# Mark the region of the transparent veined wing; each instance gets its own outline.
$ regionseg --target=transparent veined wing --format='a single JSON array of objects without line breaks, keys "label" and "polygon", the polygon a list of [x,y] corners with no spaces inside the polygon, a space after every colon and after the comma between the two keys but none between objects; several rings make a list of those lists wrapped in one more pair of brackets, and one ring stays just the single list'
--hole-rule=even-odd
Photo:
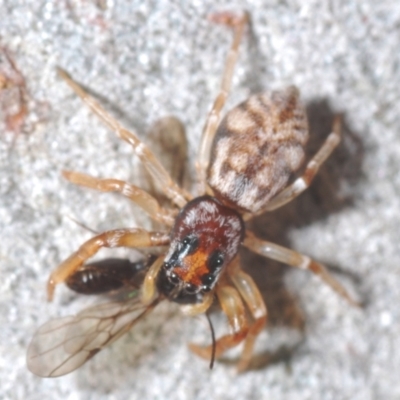
[{"label": "transparent veined wing", "polygon": [[35,334],[29,346],[27,353],[27,367],[33,373],[42,377],[57,377],[73,371],[79,367],[96,354],[103,348],[116,340],[131,329],[133,325],[153,309],[157,305],[158,300],[147,306],[142,305],[139,298],[135,298],[121,302],[112,302],[96,305],[83,310],[75,316],[70,316],[49,321],[40,327]]}]

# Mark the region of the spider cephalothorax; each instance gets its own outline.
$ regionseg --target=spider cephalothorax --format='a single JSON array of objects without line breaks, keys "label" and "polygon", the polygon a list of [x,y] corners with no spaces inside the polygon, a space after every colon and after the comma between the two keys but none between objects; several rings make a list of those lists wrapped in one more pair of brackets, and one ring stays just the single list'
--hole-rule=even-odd
[{"label": "spider cephalothorax", "polygon": [[[244,224],[240,215],[234,210],[221,204],[216,198],[209,196],[201,196],[187,203],[178,215],[171,233],[171,242],[160,273],[160,278],[163,283],[158,285],[161,292],[172,300],[179,301],[183,295],[196,295],[211,291],[214,287],[224,267],[230,263],[236,255],[244,235]],[[164,275],[169,284],[165,284]]]},{"label": "spider cephalothorax", "polygon": [[[83,293],[99,293],[105,288],[116,288],[127,284],[133,290],[127,300],[94,306],[70,318],[51,321],[40,328],[34,337],[28,351],[28,367],[35,373],[42,376],[59,376],[74,370],[104,347],[126,332],[161,301],[167,299],[180,304],[185,313],[193,315],[206,312],[216,298],[227,318],[230,326],[230,333],[219,338],[213,346],[190,345],[191,351],[208,359],[213,353],[218,358],[226,351],[244,341],[244,346],[238,366],[239,371],[249,367],[255,340],[267,321],[267,310],[257,286],[252,277],[242,270],[238,252],[241,245],[261,255],[314,273],[350,302],[354,302],[339,282],[328,273],[324,266],[306,256],[268,241],[259,239],[247,229],[243,222],[263,212],[271,211],[291,201],[308,187],[319,168],[340,141],[340,119],[336,118],[332,132],[317,153],[306,165],[302,174],[290,184],[290,178],[298,173],[303,163],[308,132],[307,118],[296,88],[255,95],[231,110],[221,122],[220,114],[227,97],[240,42],[248,22],[248,14],[237,15],[228,12],[212,14],[211,20],[231,27],[234,32],[234,39],[226,64],[221,89],[206,121],[196,165],[198,192],[195,197],[177,185],[149,148],[139,140],[136,134],[125,129],[91,97],[62,69],[60,75],[99,117],[124,140],[129,143],[152,177],[172,203],[170,208],[163,208],[153,196],[132,184],[114,179],[100,179],[75,172],[64,172],[64,177],[75,184],[103,191],[119,192],[137,204],[155,220],[166,227],[164,231],[151,232],[138,228],[115,229],[101,233],[86,242],[52,272],[48,281],[48,298],[52,298],[55,286],[63,281]],[[131,265],[129,274],[120,273],[115,262],[109,269],[84,263],[103,247],[164,248],[148,265]],[[140,296],[136,296],[134,278],[143,273]],[[90,287],[86,286],[84,281],[91,281]]]}]

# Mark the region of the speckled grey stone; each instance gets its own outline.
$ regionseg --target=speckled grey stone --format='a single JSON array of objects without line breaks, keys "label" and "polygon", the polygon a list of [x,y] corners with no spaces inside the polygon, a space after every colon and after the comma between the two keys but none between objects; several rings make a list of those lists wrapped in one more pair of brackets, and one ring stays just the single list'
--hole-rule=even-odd
[{"label": "speckled grey stone", "polygon": [[[0,399],[275,399],[391,400],[400,398],[400,105],[400,2],[391,1],[241,1],[90,1],[0,0],[0,45],[9,49],[27,82],[29,114],[20,134],[8,133],[1,121],[0,151]],[[139,169],[129,146],[114,137],[55,74],[56,65],[62,66],[100,98],[104,105],[126,126],[137,129],[144,138],[146,130],[158,117],[174,113],[186,124],[190,143],[190,160],[194,161],[205,116],[219,87],[223,61],[232,36],[225,28],[211,25],[205,18],[209,10],[246,8],[252,16],[252,39],[244,41],[228,106],[233,106],[257,90],[290,84],[297,84],[310,112],[313,139],[311,153],[328,133],[331,117],[336,111],[345,113],[344,141],[308,192],[286,208],[256,222],[257,234],[308,254],[332,267],[333,273],[355,294],[365,301],[364,309],[354,309],[307,272],[289,270],[284,281],[305,317],[305,329],[302,335],[290,326],[274,323],[260,335],[258,350],[297,343],[289,358],[238,376],[232,366],[219,363],[210,372],[207,363],[188,352],[186,342],[210,340],[205,320],[183,317],[167,303],[125,337],[72,374],[58,379],[35,378],[25,367],[25,352],[36,327],[53,317],[74,313],[88,303],[58,287],[54,303],[46,303],[44,287],[49,271],[92,234],[71,220],[71,216],[97,231],[136,225],[138,210],[121,197],[73,187],[61,178],[61,169],[73,169],[99,176],[136,181]],[[220,334],[225,326],[221,318],[214,316]]]}]

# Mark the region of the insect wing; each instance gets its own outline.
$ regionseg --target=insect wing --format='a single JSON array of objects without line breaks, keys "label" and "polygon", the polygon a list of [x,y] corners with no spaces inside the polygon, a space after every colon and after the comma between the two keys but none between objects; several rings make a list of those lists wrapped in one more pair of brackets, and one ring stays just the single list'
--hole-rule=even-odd
[{"label": "insect wing", "polygon": [[93,306],[82,311],[76,315],[52,320],[40,327],[33,337],[27,352],[27,365],[29,370],[36,375],[43,377],[57,377],[73,371],[79,367],[96,354],[103,348],[116,340],[131,329],[131,327],[155,307],[156,303],[146,306],[142,305],[138,297],[124,302],[112,302]]}]

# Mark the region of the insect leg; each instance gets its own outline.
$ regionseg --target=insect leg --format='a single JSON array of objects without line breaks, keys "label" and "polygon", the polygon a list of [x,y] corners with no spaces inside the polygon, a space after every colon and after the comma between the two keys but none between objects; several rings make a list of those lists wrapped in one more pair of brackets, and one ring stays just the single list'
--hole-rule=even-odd
[{"label": "insect leg", "polygon": [[229,271],[231,279],[237,289],[244,300],[254,320],[248,331],[244,344],[244,346],[239,363],[238,362],[237,369],[239,373],[247,369],[250,363],[253,352],[254,344],[257,337],[266,324],[267,318],[267,310],[264,301],[258,288],[253,279],[247,274],[239,268],[234,269]]},{"label": "insect leg", "polygon": [[[234,347],[244,340],[248,332],[248,327],[244,305],[238,292],[235,288],[226,285],[218,287],[217,292],[217,296],[222,309],[227,316],[232,333],[221,337],[216,341],[215,348],[215,358],[219,357],[226,351]],[[194,353],[203,358],[210,359],[214,347],[211,345],[203,347],[190,342],[189,347]]]},{"label": "insect leg", "polygon": [[315,176],[321,166],[331,154],[340,142],[341,138],[341,120],[340,116],[336,116],[334,120],[332,131],[319,150],[308,163],[302,176],[298,178],[291,184],[270,201],[266,207],[262,212],[275,210],[291,201],[309,187]]},{"label": "insect leg", "polygon": [[71,255],[54,270],[50,275],[47,285],[47,292],[49,301],[52,300],[56,284],[63,282],[91,257],[97,253],[101,248],[106,247],[110,248],[119,247],[129,247],[134,248],[160,246],[168,245],[170,241],[168,234],[159,232],[149,232],[142,229],[136,228],[134,229],[118,229],[104,232],[88,240],[75,252]]},{"label": "insect leg", "polygon": [[347,301],[353,305],[358,306],[360,305],[351,297],[346,289],[327,271],[326,267],[307,256],[297,252],[270,242],[258,239],[252,233],[247,233],[246,237],[243,243],[243,245],[256,253],[268,258],[273,259],[297,268],[308,270],[317,275],[329,286],[336,292],[347,300]]},{"label": "insect leg", "polygon": [[60,68],[58,68],[58,73],[83,101],[102,121],[106,125],[118,135],[122,139],[129,143],[133,148],[136,154],[152,176],[160,185],[163,189],[166,196],[178,206],[182,207],[193,197],[184,190],[180,188],[171,178],[169,174],[146,145],[138,138],[136,134],[126,129],[114,118],[91,96],[76,82],[70,77],[68,73]]},{"label": "insect leg", "polygon": [[234,37],[233,42],[226,59],[220,91],[216,98],[208,115],[202,136],[198,159],[196,165],[199,184],[199,193],[202,194],[205,192],[206,184],[206,171],[209,163],[210,151],[216,130],[220,121],[220,113],[225,103],[229,93],[234,69],[238,56],[239,46],[242,39],[245,27],[249,21],[249,17],[247,13],[239,15],[227,12],[223,12],[213,14],[209,17],[212,22],[223,24],[233,28],[234,32]]},{"label": "insect leg", "polygon": [[62,173],[65,178],[72,183],[78,185],[105,192],[118,192],[130,199],[140,207],[154,219],[171,226],[174,222],[174,218],[171,212],[163,208],[158,204],[157,200],[145,191],[127,182],[115,179],[100,179],[84,174],[72,171],[63,171]]}]

